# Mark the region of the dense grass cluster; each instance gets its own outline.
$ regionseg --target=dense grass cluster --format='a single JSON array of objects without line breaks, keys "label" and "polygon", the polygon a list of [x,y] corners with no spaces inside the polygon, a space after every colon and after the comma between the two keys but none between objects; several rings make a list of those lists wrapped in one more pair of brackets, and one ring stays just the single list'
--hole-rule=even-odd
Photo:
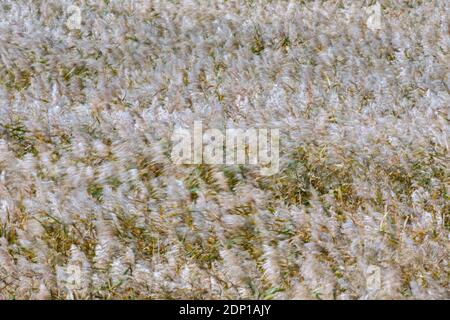
[{"label": "dense grass cluster", "polygon": [[[450,222],[449,1],[381,1],[382,29],[368,29],[366,8],[375,1],[252,1],[2,0],[0,4],[0,299],[139,299],[143,298],[354,299],[426,299],[449,298],[449,262]],[[280,173],[261,177],[259,168],[249,165],[173,165],[170,156],[172,131],[178,126],[189,127],[198,119],[210,128],[279,128],[281,133]],[[67,26],[70,4],[81,8],[81,29]],[[380,288],[367,285],[369,266],[380,268]]]}]

